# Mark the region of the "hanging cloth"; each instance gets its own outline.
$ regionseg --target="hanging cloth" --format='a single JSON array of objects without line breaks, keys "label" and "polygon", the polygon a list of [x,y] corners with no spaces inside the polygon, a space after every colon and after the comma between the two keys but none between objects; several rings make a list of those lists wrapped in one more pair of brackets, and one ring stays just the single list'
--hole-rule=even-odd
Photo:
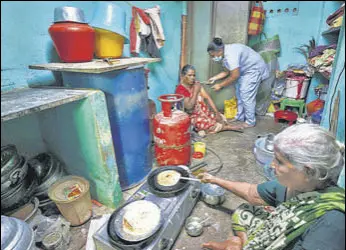
[{"label": "hanging cloth", "polygon": [[150,18],[145,14],[144,10],[141,9],[136,7],[132,7],[132,18],[130,26],[130,53],[133,54],[139,54],[140,50],[141,39],[139,35],[140,32],[143,31],[148,32],[147,27],[146,29],[145,25],[150,25]]},{"label": "hanging cloth", "polygon": [[264,21],[265,19],[264,9],[263,6],[262,1],[256,1],[254,6],[252,8],[250,17],[248,25],[248,34],[251,35],[258,35],[262,33]]},{"label": "hanging cloth", "polygon": [[160,49],[164,46],[165,38],[163,29],[160,17],[160,7],[158,6],[153,7],[155,8],[150,8],[145,10],[145,13],[147,13],[150,19],[150,24],[152,32],[157,48]]}]

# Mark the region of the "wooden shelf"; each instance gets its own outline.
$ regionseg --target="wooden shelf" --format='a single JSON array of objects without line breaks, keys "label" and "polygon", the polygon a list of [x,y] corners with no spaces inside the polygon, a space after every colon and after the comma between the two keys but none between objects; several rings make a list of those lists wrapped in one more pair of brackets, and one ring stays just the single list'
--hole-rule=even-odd
[{"label": "wooden shelf", "polygon": [[337,27],[335,28],[330,28],[330,29],[323,32],[322,31],[322,35],[337,35],[339,32],[341,27]]},{"label": "wooden shelf", "polygon": [[113,71],[146,64],[161,61],[161,58],[142,58],[135,57],[131,58],[112,59],[109,64],[101,59],[96,59],[90,62],[78,63],[53,63],[34,65],[29,65],[29,69],[43,70],[60,71],[68,72],[91,73],[101,73]]},{"label": "wooden shelf", "polygon": [[9,120],[40,111],[47,109],[56,107],[64,104],[83,99],[97,92],[97,90],[81,90],[77,89],[55,88],[27,88],[23,89],[17,90],[1,93],[1,122]]}]

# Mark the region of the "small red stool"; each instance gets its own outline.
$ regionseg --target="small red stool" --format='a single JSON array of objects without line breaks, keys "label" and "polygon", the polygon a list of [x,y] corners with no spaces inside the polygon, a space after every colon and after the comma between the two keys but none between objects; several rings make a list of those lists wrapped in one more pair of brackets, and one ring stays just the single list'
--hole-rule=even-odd
[{"label": "small red stool", "polygon": [[279,110],[274,113],[275,122],[278,123],[280,118],[281,119],[287,121],[289,126],[293,125],[296,120],[297,120],[298,116],[295,112],[284,110]]}]

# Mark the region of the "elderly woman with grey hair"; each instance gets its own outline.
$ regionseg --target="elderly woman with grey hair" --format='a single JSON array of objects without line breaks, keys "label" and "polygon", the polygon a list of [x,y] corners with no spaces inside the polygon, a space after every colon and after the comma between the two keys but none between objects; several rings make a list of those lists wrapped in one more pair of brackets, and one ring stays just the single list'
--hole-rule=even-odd
[{"label": "elderly woman with grey hair", "polygon": [[266,249],[274,250],[283,249],[306,250],[330,250],[345,249],[345,190],[337,186],[338,176],[345,165],[344,154],[344,147],[339,144],[331,134],[317,125],[309,124],[302,124],[289,127],[274,137],[274,153],[275,157],[272,163],[278,181],[270,181],[258,185],[246,183],[229,181],[205,173],[198,176],[203,182],[216,184],[225,188],[251,203],[241,205],[232,216],[232,225],[233,231],[228,240],[221,242],[210,242],[203,244],[204,248],[215,250]]}]

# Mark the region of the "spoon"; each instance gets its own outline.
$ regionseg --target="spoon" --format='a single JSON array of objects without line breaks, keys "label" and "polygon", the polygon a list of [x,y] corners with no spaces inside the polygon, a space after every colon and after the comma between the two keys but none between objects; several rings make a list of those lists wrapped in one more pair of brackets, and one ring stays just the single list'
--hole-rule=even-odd
[{"label": "spoon", "polygon": [[180,179],[184,180],[188,180],[200,182],[202,181],[200,179],[185,177],[180,177]]}]

